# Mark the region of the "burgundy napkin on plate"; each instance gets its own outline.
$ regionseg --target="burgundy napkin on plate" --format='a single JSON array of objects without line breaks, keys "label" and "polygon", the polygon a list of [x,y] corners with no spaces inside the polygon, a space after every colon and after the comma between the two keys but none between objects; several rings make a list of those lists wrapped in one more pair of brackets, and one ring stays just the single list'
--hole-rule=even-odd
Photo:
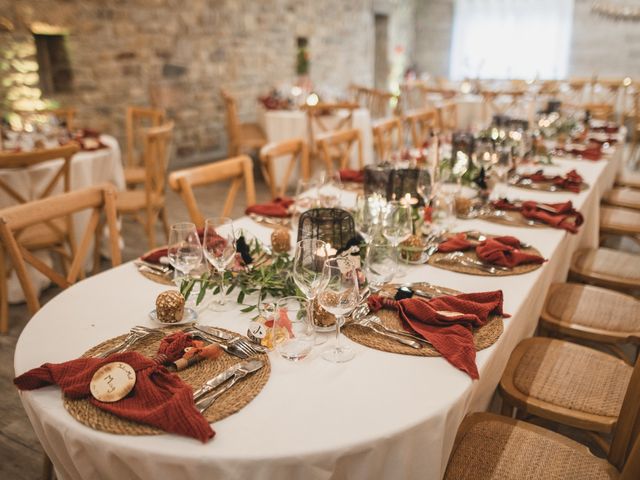
[{"label": "burgundy napkin on plate", "polygon": [[[31,390],[54,384],[58,385],[67,396],[73,399],[86,399],[97,407],[119,417],[156,427],[165,431],[194,438],[206,442],[215,435],[208,422],[195,408],[192,389],[176,375],[168,371],[161,363],[172,362],[182,357],[185,348],[195,345],[191,337],[180,331],[164,338],[160,344],[156,358],[151,359],[136,352],[129,352],[114,354],[104,358],[81,358],[58,364],[46,363],[15,378],[13,383],[21,390]],[[90,395],[90,381],[96,371],[105,364],[118,361],[126,363],[136,371],[136,382],[134,388],[125,398],[111,403],[101,402]]]},{"label": "burgundy napkin on plate", "polygon": [[247,214],[253,213],[255,214],[273,217],[289,217],[290,215],[288,208],[294,203],[293,199],[286,197],[279,197],[271,202],[260,204],[256,204],[248,207],[245,212]]},{"label": "burgundy napkin on plate", "polygon": [[466,234],[460,233],[449,237],[438,245],[438,252],[443,253],[448,253],[456,251],[461,251],[473,248],[476,244],[466,239]]},{"label": "burgundy napkin on plate", "polygon": [[523,264],[532,263],[542,263],[546,260],[540,256],[526,253],[520,250],[521,241],[513,236],[505,236],[490,238],[481,242],[471,242],[463,232],[447,239],[439,245],[438,251],[444,253],[456,251],[464,251],[475,247],[475,252],[479,259],[486,263],[493,264],[510,268]]},{"label": "burgundy napkin on plate", "polygon": [[580,156],[584,159],[595,161],[601,160],[602,156],[602,151],[601,144],[593,143],[588,145],[585,149],[581,149],[569,148],[564,150],[568,153],[576,156]]},{"label": "burgundy napkin on plate", "polygon": [[397,311],[406,329],[420,335],[432,344],[435,349],[452,365],[465,372],[473,379],[478,379],[479,375],[475,361],[476,356],[472,328],[479,328],[487,323],[491,314],[506,316],[503,311],[503,291],[492,291],[440,297],[428,300],[420,297],[414,297],[397,301],[391,298],[372,295],[368,301],[369,306],[374,312],[384,308]]},{"label": "burgundy napkin on plate", "polygon": [[522,175],[522,179],[528,179],[535,183],[550,182],[561,188],[579,194],[583,179],[574,168],[564,176],[556,175],[557,176],[545,175],[542,169],[541,169],[530,175]]},{"label": "burgundy napkin on plate", "polygon": [[[140,257],[144,261],[150,263],[161,264],[161,257],[168,257],[168,247],[160,247]],[[198,228],[197,231],[200,242],[202,243],[204,238],[204,228]]]},{"label": "burgundy napkin on plate", "polygon": [[362,170],[344,169],[340,169],[339,172],[340,178],[342,182],[364,183],[364,171]]},{"label": "burgundy napkin on plate", "polygon": [[573,233],[577,233],[579,226],[583,224],[584,218],[582,214],[574,209],[571,201],[560,203],[551,203],[539,204],[534,201],[526,201],[519,205],[514,204],[504,198],[491,203],[496,209],[510,211],[520,211],[522,215],[526,218],[539,221],[547,224],[555,228],[561,228]]}]

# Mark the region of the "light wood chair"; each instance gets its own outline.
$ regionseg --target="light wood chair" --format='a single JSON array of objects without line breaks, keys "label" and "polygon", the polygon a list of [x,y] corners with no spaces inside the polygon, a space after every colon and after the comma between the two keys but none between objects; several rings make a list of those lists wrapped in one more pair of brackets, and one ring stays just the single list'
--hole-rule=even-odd
[{"label": "light wood chair", "polygon": [[625,170],[621,173],[620,173],[616,179],[616,184],[623,187],[629,187],[635,189],[640,189],[640,172],[633,172]]},{"label": "light wood chair", "polygon": [[144,129],[152,127],[158,127],[165,121],[165,114],[164,110],[151,108],[128,106],[126,112],[126,139],[127,143],[126,158],[124,172],[126,184],[131,186],[144,184],[146,176],[143,154],[144,140],[143,141]]},{"label": "light wood chair", "polygon": [[[9,153],[0,153],[0,168],[27,169],[43,163],[58,159],[62,160],[59,167],[52,170],[50,178],[40,191],[31,192],[35,200],[48,199],[56,189],[69,192],[71,179],[70,168],[72,156],[80,149],[74,142],[61,147],[50,149],[27,152]],[[22,247],[30,251],[45,250],[51,250],[60,255],[62,263],[66,266],[69,255],[75,253],[75,242],[70,217],[36,224],[15,232],[16,239]],[[0,247],[0,333],[5,334],[8,330],[8,277],[14,269],[4,262],[5,251]],[[27,204],[32,201],[0,178],[0,189],[4,192],[18,204]]]},{"label": "light wood chair", "polygon": [[240,122],[238,112],[237,103],[234,97],[229,93],[224,90],[220,90],[224,102],[226,114],[226,123],[228,138],[228,156],[232,157],[260,149],[268,142],[265,134],[261,127],[256,123],[247,123]]},{"label": "light wood chair", "polygon": [[[155,248],[155,225],[159,216],[163,223],[165,234],[168,241],[169,228],[165,203],[165,194],[166,174],[170,156],[172,135],[174,127],[173,121],[160,126],[147,129],[143,135],[143,154],[145,169],[144,190],[137,189],[119,192],[116,203],[118,214],[131,215],[144,227],[148,240],[150,249]],[[144,212],[144,218],[140,215]]]},{"label": "light wood chair", "polygon": [[379,160],[383,161],[388,159],[389,156],[393,151],[402,149],[404,139],[403,135],[402,120],[400,117],[393,117],[376,123],[372,128],[374,148]]},{"label": "light wood chair", "polygon": [[573,278],[583,282],[634,294],[640,289],[640,255],[601,247],[596,249],[587,248],[577,250],[572,257],[570,268],[570,273]]},{"label": "light wood chair", "polygon": [[454,99],[457,95],[457,91],[443,86],[436,86],[425,84],[420,84],[419,87],[422,94],[422,102],[421,109],[435,109],[444,102]]},{"label": "light wood chair", "polygon": [[451,132],[457,129],[458,122],[457,121],[457,107],[456,103],[452,101],[448,101],[438,106],[436,110],[437,114],[438,122],[438,129],[442,132]]},{"label": "light wood chair", "polygon": [[[280,142],[276,142],[265,145],[260,152],[260,164],[263,175],[270,189],[272,198],[280,197],[284,196],[292,174],[297,164],[303,180],[308,180],[310,175],[309,156],[309,152],[306,142],[300,138]],[[275,164],[278,162],[288,162],[285,173],[280,184],[278,185],[275,178]]]},{"label": "light wood chair", "polygon": [[317,149],[316,150],[318,137],[337,131],[353,129],[353,112],[361,107],[357,103],[351,102],[337,102],[335,103],[321,103],[311,106],[308,105],[304,107],[307,113],[308,131],[308,135],[311,157],[315,160],[318,154]]},{"label": "light wood chair", "polygon": [[518,107],[524,96],[525,90],[515,91],[482,91],[481,94],[483,98],[484,118],[490,120],[495,115],[507,115],[514,111]]},{"label": "light wood chair", "polygon": [[601,235],[611,235],[628,236],[640,244],[640,212],[632,209],[604,205],[600,207],[600,231]]},{"label": "light wood chair", "polygon": [[490,413],[473,413],[464,419],[458,430],[444,477],[445,480],[505,480],[538,479],[587,480],[601,479],[632,480],[640,477],[640,442],[637,438],[637,406],[636,411],[629,414],[630,428],[636,431],[624,431],[615,436],[624,446],[611,451],[606,459],[599,458],[591,453],[587,447],[562,435],[526,422]]},{"label": "light wood chair", "polygon": [[603,202],[610,205],[636,210],[640,210],[640,189],[628,187],[615,187],[604,195]]},{"label": "light wood chair", "polygon": [[230,216],[238,191],[244,182],[245,189],[246,205],[250,206],[256,203],[256,198],[252,163],[251,158],[246,155],[240,156],[204,165],[172,172],[169,176],[169,186],[176,192],[180,194],[188,210],[192,221],[199,227],[204,227],[205,216],[199,208],[192,188],[230,180],[230,187],[220,216]]},{"label": "light wood chair", "polygon": [[352,151],[353,146],[356,145],[357,159],[357,169],[364,169],[363,150],[361,135],[359,129],[351,129],[327,134],[317,140],[317,148],[320,158],[324,163],[328,174],[331,175],[334,171],[334,162],[337,161],[339,169],[350,168]]},{"label": "light wood chair", "polygon": [[[113,186],[106,184],[34,201],[0,210],[0,241],[16,271],[27,301],[28,310],[33,316],[40,308],[39,299],[27,269],[27,264],[33,267],[63,289],[69,287],[79,279],[93,238],[94,248],[94,261],[99,255],[105,222],[109,231],[111,263],[114,267],[121,263],[121,256],[115,206],[115,190]],[[71,265],[65,275],[60,274],[31,253],[16,237],[16,233],[42,224],[65,218],[70,218],[72,214],[84,211],[91,211],[90,218],[77,250],[72,258]],[[43,464],[43,478],[47,479],[51,478],[53,468],[50,460],[45,453]]]},{"label": "light wood chair", "polygon": [[429,139],[432,132],[439,129],[438,114],[436,110],[426,109],[408,114],[404,117],[404,122],[407,124],[411,134],[413,146],[416,148],[421,148],[424,143]]},{"label": "light wood chair", "polygon": [[511,417],[513,408],[517,409],[519,418],[530,415],[582,430],[598,443],[606,452],[621,445],[609,445],[604,436],[613,433],[617,425],[622,429],[626,428],[622,411],[632,405],[637,409],[640,405],[638,397],[630,399],[629,394],[640,391],[640,361],[633,367],[623,360],[598,350],[567,341],[542,337],[524,339],[512,352],[499,384],[499,391],[503,401],[502,413]]},{"label": "light wood chair", "polygon": [[[559,283],[550,286],[539,323],[540,332],[555,337],[570,337],[586,343],[594,343],[605,346],[620,358],[631,364],[637,359],[637,349],[640,344],[640,301],[631,296],[612,290],[594,286],[574,283]],[[636,347],[636,355],[631,360],[620,345],[632,345]]]},{"label": "light wood chair", "polygon": [[612,118],[614,111],[614,107],[612,104],[604,103],[588,103],[581,106],[581,110],[589,111],[591,118],[595,119],[604,120],[609,120]]},{"label": "light wood chair", "polygon": [[355,85],[351,85],[349,89],[353,92],[354,102],[369,110],[372,119],[376,119],[388,117],[391,113],[393,99],[397,100],[397,96],[392,93],[377,89]]}]

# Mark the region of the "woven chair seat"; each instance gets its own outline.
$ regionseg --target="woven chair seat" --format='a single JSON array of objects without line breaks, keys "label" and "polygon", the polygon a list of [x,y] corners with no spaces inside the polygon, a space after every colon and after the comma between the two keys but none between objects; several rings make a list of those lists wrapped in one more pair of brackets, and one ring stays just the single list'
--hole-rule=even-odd
[{"label": "woven chair seat", "polygon": [[447,480],[536,480],[540,479],[585,480],[615,479],[619,477],[618,472],[605,460],[596,457],[590,453],[586,447],[560,435],[531,424],[492,414],[482,413],[468,416],[463,422],[444,477]]},{"label": "woven chair seat", "polygon": [[576,344],[559,340],[538,337],[525,340],[518,345],[517,349],[523,349],[524,353],[518,362],[513,375],[513,385],[527,397],[574,411],[613,418],[618,417],[633,368],[617,358],[599,351]]},{"label": "woven chair seat", "polygon": [[612,205],[634,209],[640,209],[640,190],[638,189],[626,187],[620,187],[610,190],[604,197],[604,201],[607,203]]},{"label": "woven chair seat", "polygon": [[557,324],[562,327],[582,326],[597,329],[618,332],[636,333],[640,332],[640,302],[632,297],[612,290],[581,284],[566,283],[554,285],[547,298],[543,318]]},{"label": "woven chair seat", "polygon": [[606,248],[599,248],[597,249],[583,249],[576,251],[572,259],[571,266],[571,272],[579,276],[587,278],[592,281],[599,282],[606,286],[630,288],[636,288],[640,287],[640,255],[638,255]]},{"label": "woven chair seat", "polygon": [[600,210],[600,229],[603,231],[621,234],[635,235],[640,234],[640,212],[625,208],[602,206]]},{"label": "woven chair seat", "polygon": [[630,172],[626,170],[620,174],[616,179],[616,183],[619,185],[635,188],[640,188],[640,172]]}]

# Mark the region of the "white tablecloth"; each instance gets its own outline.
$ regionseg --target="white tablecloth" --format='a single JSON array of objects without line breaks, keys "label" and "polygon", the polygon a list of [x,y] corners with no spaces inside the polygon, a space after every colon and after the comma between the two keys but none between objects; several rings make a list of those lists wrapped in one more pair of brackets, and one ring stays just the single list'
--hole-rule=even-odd
[{"label": "white tablecloth", "polygon": [[[259,116],[260,123],[264,130],[269,142],[278,142],[295,138],[302,138],[309,142],[308,118],[306,112],[299,110],[267,110],[261,109]],[[374,162],[372,124],[369,111],[363,107],[353,111],[353,128],[360,129],[362,141],[364,164],[369,164]],[[278,184],[285,172],[286,168],[286,162],[276,162],[275,174]],[[352,167],[357,169],[357,154],[355,146],[352,156]],[[322,167],[311,162],[311,173]],[[295,182],[299,177],[297,169],[290,178]],[[330,120],[323,122],[330,126]]]},{"label": "white tablecloth", "polygon": [[[120,149],[117,141],[113,136],[102,135],[100,139],[108,148],[92,151],[82,151],[75,154],[72,159],[70,168],[71,184],[71,190],[76,190],[106,182],[113,183],[119,190],[125,187],[124,175]],[[34,200],[43,190],[62,164],[62,160],[53,160],[28,169],[0,169],[0,178],[22,195],[29,200]],[[15,271],[9,281],[9,300],[13,303],[23,301],[24,296]],[[88,222],[90,212],[84,212],[74,216],[75,239],[79,242]],[[34,269],[28,266],[34,280],[34,285],[39,291],[49,285],[50,281]],[[0,209],[16,204],[18,202],[0,189]],[[63,192],[63,183],[61,179],[53,193],[59,193]],[[38,253],[45,260],[49,256],[45,253]]]},{"label": "white tablecloth", "polygon": [[[271,354],[272,374],[263,391],[241,411],[213,425],[218,435],[207,444],[172,435],[134,437],[113,435],[93,430],[75,421],[63,408],[58,387],[21,393],[21,399],[38,436],[62,479],[154,479],[159,478],[290,479],[321,480],[332,479],[437,479],[442,476],[458,425],[467,412],[486,409],[510,354],[518,342],[534,332],[549,283],[565,279],[572,252],[581,245],[597,246],[599,199],[619,165],[616,157],[602,162],[558,160],[561,169],[577,168],[592,188],[579,194],[538,192],[510,188],[509,198],[563,201],[570,198],[585,215],[587,221],[576,236],[557,229],[508,227],[479,220],[459,222],[458,229],[475,229],[494,234],[512,234],[538,248],[549,261],[535,272],[506,278],[465,275],[426,266],[410,267],[403,281],[426,281],[467,292],[503,289],[505,311],[513,316],[504,320],[504,332],[494,345],[477,353],[480,381],[474,381],[439,357],[428,358],[389,354],[354,344],[356,359],[344,365],[325,362],[314,349],[311,357],[296,365]],[[75,357],[101,341],[126,332],[134,324],[152,325],[147,316],[157,294],[167,288],[144,279],[130,262],[75,285],[49,302],[26,326],[16,345],[15,366],[16,375],[45,362],[61,362]],[[236,311],[223,314],[204,311],[199,321],[245,333],[250,316]],[[266,241],[272,231],[244,217],[236,222]],[[344,202],[353,202],[354,194],[344,193]]]}]

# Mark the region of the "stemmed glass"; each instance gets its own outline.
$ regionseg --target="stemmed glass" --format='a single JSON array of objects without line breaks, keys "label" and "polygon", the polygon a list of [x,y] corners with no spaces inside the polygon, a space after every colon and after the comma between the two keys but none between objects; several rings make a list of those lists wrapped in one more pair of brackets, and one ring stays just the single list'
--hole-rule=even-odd
[{"label": "stemmed glass", "polygon": [[507,146],[500,146],[495,149],[493,169],[496,173],[498,178],[498,182],[494,191],[496,199],[506,197],[507,191],[507,176],[513,165],[513,160],[511,147]]},{"label": "stemmed glass", "polygon": [[195,224],[188,222],[182,222],[171,226],[170,231],[168,249],[168,258],[170,263],[174,268],[174,282],[179,286],[183,278],[189,276],[190,272],[200,265],[202,257],[202,251],[200,242]]},{"label": "stemmed glass", "polygon": [[387,204],[382,221],[382,234],[391,244],[395,251],[395,257],[398,264],[398,274],[404,274],[403,270],[399,264],[399,255],[398,248],[400,243],[408,238],[413,232],[413,227],[412,210],[411,206],[400,201],[392,201]]},{"label": "stemmed glass", "polygon": [[218,298],[211,302],[210,309],[217,311],[222,311],[227,310],[228,306],[224,289],[224,279],[225,271],[229,264],[233,261],[236,251],[236,243],[234,229],[232,219],[225,217],[214,217],[205,220],[203,245],[202,250],[206,258],[219,274],[219,286],[220,290]]},{"label": "stemmed glass", "polygon": [[342,186],[338,172],[334,172],[332,175],[325,174],[323,177],[318,188],[318,197],[321,208],[335,208],[339,206],[341,199],[341,190]]},{"label": "stemmed glass", "polygon": [[342,363],[354,359],[355,353],[350,347],[340,345],[340,330],[346,316],[357,306],[360,298],[356,268],[350,260],[343,257],[326,260],[323,268],[321,289],[318,298],[321,306],[336,317],[336,338],[334,347],[326,350],[322,353],[322,358],[335,363]]},{"label": "stemmed glass", "polygon": [[[307,307],[307,313],[310,323],[315,326],[317,331],[324,331],[331,330],[331,327],[328,328],[319,326],[314,322],[313,313],[313,304],[315,299],[319,293],[322,281],[322,274],[324,263],[328,258],[327,246],[325,242],[317,239],[307,239],[297,242],[293,262],[293,278],[295,283],[308,300]],[[326,339],[320,336],[315,338],[317,343],[323,343]]]},{"label": "stemmed glass", "polygon": [[364,239],[366,243],[370,242],[379,227],[381,209],[386,202],[380,195],[376,194],[368,196],[357,194],[354,220],[356,228]]},{"label": "stemmed glass", "polygon": [[388,244],[373,243],[367,246],[367,252],[364,265],[364,271],[370,287],[372,291],[377,292],[387,283],[391,281],[397,270],[397,264],[395,260],[394,248]]}]

